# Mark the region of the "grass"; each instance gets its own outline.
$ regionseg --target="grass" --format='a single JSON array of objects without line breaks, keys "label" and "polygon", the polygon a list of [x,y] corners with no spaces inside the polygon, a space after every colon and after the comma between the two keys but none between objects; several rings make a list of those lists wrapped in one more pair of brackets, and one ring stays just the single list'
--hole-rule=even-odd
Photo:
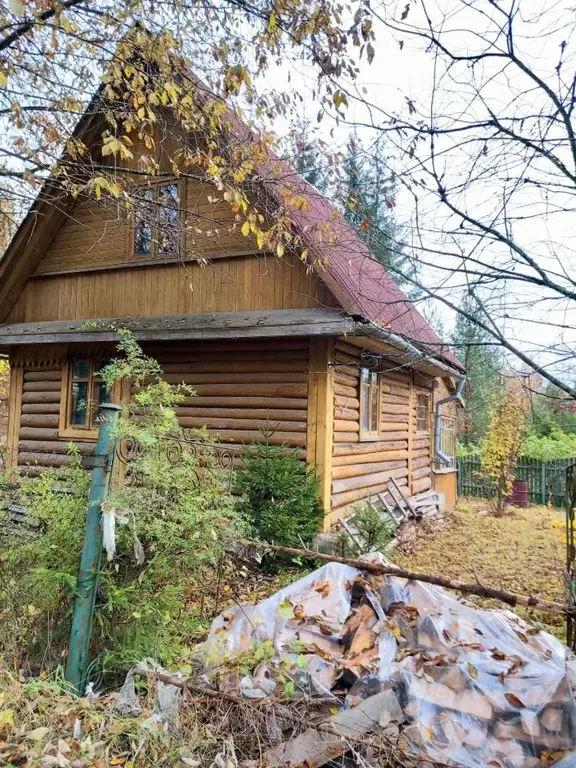
[{"label": "grass", "polygon": [[[490,510],[487,501],[464,499],[459,501],[453,513],[450,525],[429,538],[421,539],[413,553],[409,554],[395,553],[392,559],[400,565],[416,570],[438,573],[466,581],[478,580],[483,584],[527,594],[531,593],[548,600],[564,601],[566,596],[564,583],[565,543],[564,515],[562,510],[543,506],[532,506],[526,509],[510,508],[506,516],[502,518],[481,514],[481,510]],[[518,609],[520,615],[564,640],[565,636],[565,623],[562,616]],[[494,601],[474,599],[477,604],[493,607],[503,607]]]}]

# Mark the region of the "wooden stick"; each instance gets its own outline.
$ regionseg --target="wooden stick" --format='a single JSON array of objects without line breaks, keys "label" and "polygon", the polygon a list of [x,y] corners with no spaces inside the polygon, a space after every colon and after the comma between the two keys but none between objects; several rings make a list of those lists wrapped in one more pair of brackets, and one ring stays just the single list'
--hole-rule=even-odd
[{"label": "wooden stick", "polygon": [[241,540],[243,545],[262,550],[271,551],[312,560],[319,560],[325,562],[334,562],[346,565],[377,575],[389,575],[439,586],[466,594],[472,594],[480,597],[498,600],[511,606],[525,606],[539,611],[576,616],[576,606],[550,601],[543,600],[533,595],[524,595],[501,589],[484,586],[480,584],[463,582],[439,575],[409,571],[391,564],[374,564],[362,559],[351,559],[323,553],[307,549],[300,549],[280,546],[252,540]]}]

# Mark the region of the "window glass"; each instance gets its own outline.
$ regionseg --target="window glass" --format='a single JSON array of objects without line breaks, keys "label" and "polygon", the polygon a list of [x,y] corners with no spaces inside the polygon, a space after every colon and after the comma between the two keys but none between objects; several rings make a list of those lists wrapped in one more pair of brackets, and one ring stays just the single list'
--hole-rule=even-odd
[{"label": "window glass", "polygon": [[378,436],[379,432],[380,409],[379,396],[379,374],[366,368],[362,368],[360,379],[360,438],[374,437]]},{"label": "window glass", "polygon": [[154,201],[155,191],[152,187],[144,190],[141,196],[144,198],[144,202],[140,203],[142,208],[135,217],[134,222],[134,253],[141,255],[151,255],[153,243],[153,212],[147,201]]},{"label": "window glass", "polygon": [[68,401],[67,426],[90,430],[96,429],[99,404],[110,401],[110,393],[98,372],[103,366],[102,362],[82,360],[74,362],[71,366],[68,394]]},{"label": "window glass", "polygon": [[134,217],[134,255],[154,258],[160,255],[177,253],[177,245],[179,212],[178,183],[171,182],[166,184],[159,184],[143,189],[140,195],[140,207]]},{"label": "window glass", "polygon": [[178,202],[178,187],[176,183],[161,186],[159,190],[159,202],[158,233],[157,237],[159,253],[174,253],[177,249]]},{"label": "window glass", "polygon": [[417,431],[422,432],[429,431],[429,411],[430,395],[417,394],[416,415],[416,425]]},{"label": "window glass", "polygon": [[370,433],[378,433],[379,429],[379,399],[378,376],[377,372],[372,372],[371,376],[370,385],[371,390],[370,395],[371,400],[370,405]]},{"label": "window glass", "polygon": [[87,418],[88,394],[88,381],[72,381],[71,390],[70,424],[77,426],[86,426]]},{"label": "window glass", "polygon": [[88,361],[78,361],[74,363],[73,370],[73,379],[88,379],[90,374],[90,365]]}]

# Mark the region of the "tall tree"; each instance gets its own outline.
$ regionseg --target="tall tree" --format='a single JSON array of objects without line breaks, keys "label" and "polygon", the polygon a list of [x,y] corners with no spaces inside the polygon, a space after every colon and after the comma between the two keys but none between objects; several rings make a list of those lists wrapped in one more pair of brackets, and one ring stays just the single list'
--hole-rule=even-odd
[{"label": "tall tree", "polygon": [[314,133],[311,121],[306,117],[299,117],[293,124],[288,139],[288,160],[298,173],[302,177],[316,188],[321,193],[327,193],[329,182],[329,175],[326,144]]},{"label": "tall tree", "polygon": [[[379,34],[392,36],[395,46],[380,40],[376,55],[383,49],[391,51],[392,67],[411,66],[418,55],[418,74],[407,79],[402,101],[381,99],[381,92],[347,89],[349,124],[359,124],[364,135],[387,136],[398,159],[398,173],[414,200],[414,254],[420,265],[419,289],[458,312],[458,295],[471,282],[482,287],[487,315],[482,319],[469,315],[499,345],[576,399],[576,299],[574,235],[576,204],[576,17],[572,0],[540,3],[534,13],[518,0],[490,0],[486,2],[410,0],[379,7]],[[342,123],[341,107],[334,105],[335,118]],[[566,361],[571,361],[572,370],[566,375]]]},{"label": "tall tree", "polygon": [[457,355],[464,364],[467,371],[467,379],[465,384],[464,397],[466,405],[465,416],[466,423],[460,439],[465,445],[477,445],[485,435],[490,422],[490,408],[498,391],[502,363],[500,353],[492,338],[475,320],[482,322],[483,316],[482,307],[473,293],[467,293],[463,298],[460,305],[461,312],[457,314],[455,326],[451,340]]},{"label": "tall tree", "polygon": [[340,185],[339,196],[345,217],[356,230],[369,248],[373,256],[386,266],[398,283],[406,285],[416,273],[413,262],[409,258],[404,240],[404,232],[395,215],[396,197],[396,185],[394,175],[389,166],[385,151],[385,138],[381,137],[369,148],[365,147],[356,134],[348,141],[348,149],[342,164],[342,180]]}]

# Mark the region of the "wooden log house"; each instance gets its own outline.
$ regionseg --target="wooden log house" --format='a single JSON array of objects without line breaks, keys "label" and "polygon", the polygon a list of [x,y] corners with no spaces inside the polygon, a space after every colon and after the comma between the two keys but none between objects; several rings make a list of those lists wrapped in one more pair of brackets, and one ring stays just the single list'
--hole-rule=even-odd
[{"label": "wooden log house", "polygon": [[[185,176],[147,180],[145,186],[152,199],[163,198],[168,221],[181,223],[182,238],[157,231],[159,224],[142,216],[123,219],[108,201],[90,198],[60,199],[48,183],[18,230],[0,263],[0,352],[8,353],[11,367],[8,436],[8,465],[30,472],[65,464],[70,440],[87,455],[94,449],[97,431],[94,415],[97,403],[108,395],[97,375],[99,366],[112,355],[118,327],[130,327],[143,348],[161,362],[168,382],[193,384],[197,395],[184,399],[177,412],[182,427],[206,427],[221,439],[239,446],[264,439],[262,430],[272,431],[271,442],[297,447],[318,472],[327,520],[347,514],[354,504],[384,489],[392,476],[412,494],[432,488],[434,459],[432,427],[435,392],[451,392],[463,369],[379,262],[373,259],[363,242],[316,190],[291,172],[277,183],[296,185],[309,196],[309,204],[294,212],[293,225],[310,250],[307,263],[289,251],[281,258],[263,251],[241,234],[237,217],[209,181]],[[101,131],[94,129],[94,109],[76,128],[100,161]],[[315,232],[328,224],[335,232],[321,243]],[[201,221],[218,222],[217,233],[202,232]],[[130,396],[125,386],[111,394],[119,402]]]}]

